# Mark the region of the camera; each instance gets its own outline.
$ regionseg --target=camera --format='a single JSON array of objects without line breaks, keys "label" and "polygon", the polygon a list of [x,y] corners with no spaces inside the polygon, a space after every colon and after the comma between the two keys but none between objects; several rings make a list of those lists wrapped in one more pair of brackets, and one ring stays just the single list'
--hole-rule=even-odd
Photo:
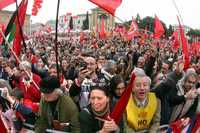
[{"label": "camera", "polygon": [[81,71],[87,68],[87,63],[83,61],[81,62],[80,62],[79,66],[81,70]]}]

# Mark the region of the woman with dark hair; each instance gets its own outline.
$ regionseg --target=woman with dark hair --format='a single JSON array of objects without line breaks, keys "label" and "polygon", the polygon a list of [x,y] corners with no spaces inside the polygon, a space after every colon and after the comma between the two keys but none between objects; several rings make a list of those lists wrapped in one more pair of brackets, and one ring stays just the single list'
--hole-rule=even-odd
[{"label": "woman with dark hair", "polygon": [[123,93],[126,87],[126,85],[124,80],[120,75],[116,75],[113,77],[112,78],[110,82],[110,87],[111,97],[113,102],[116,103]]},{"label": "woman with dark hair", "polygon": [[80,121],[81,133],[94,133],[98,132],[99,133],[118,132],[122,132],[122,128],[117,125],[114,120],[109,117],[109,115],[111,111],[112,106],[110,103],[110,99],[108,90],[105,88],[97,86],[93,87],[90,93],[89,98],[90,104],[80,112],[79,119]]}]

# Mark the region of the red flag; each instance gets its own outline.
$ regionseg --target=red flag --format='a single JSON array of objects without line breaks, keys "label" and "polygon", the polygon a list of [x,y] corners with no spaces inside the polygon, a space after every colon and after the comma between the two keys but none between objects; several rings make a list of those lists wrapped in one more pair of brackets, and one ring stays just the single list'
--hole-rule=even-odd
[{"label": "red flag", "polygon": [[198,130],[199,132],[200,124],[200,114],[197,114],[195,124],[193,128],[191,133],[197,133]]},{"label": "red flag", "polygon": [[34,0],[34,3],[32,9],[32,15],[35,16],[37,15],[38,11],[42,6],[41,5],[43,1],[44,0]]},{"label": "red flag", "polygon": [[[0,129],[1,133],[7,133],[7,130],[4,124],[4,122],[3,122],[1,117],[3,117],[1,114],[0,119]],[[4,117],[4,119],[5,119],[5,118]]]},{"label": "red flag", "polygon": [[154,37],[155,39],[159,39],[164,33],[165,31],[162,24],[157,16],[155,16],[154,25]]},{"label": "red flag", "polygon": [[52,29],[50,25],[46,25],[44,29],[45,32],[50,33],[51,33]]},{"label": "red flag", "polygon": [[132,22],[129,30],[125,37],[125,39],[130,40],[138,33],[138,26],[136,22],[135,23],[134,18],[132,18]]},{"label": "red flag", "polygon": [[173,133],[182,133],[180,132],[184,129],[184,125],[183,120],[178,120],[170,124],[170,128],[172,129]]},{"label": "red flag", "polygon": [[116,8],[119,7],[122,2],[122,0],[88,0],[91,2],[95,4],[101,8],[105,10],[109,13],[113,15],[114,16]]},{"label": "red flag", "polygon": [[101,29],[100,33],[98,34],[100,34],[100,38],[105,38],[106,36],[104,22],[104,17],[102,16]]},{"label": "red flag", "polygon": [[15,0],[0,0],[0,10],[1,10],[11,4],[15,2]]},{"label": "red flag", "polygon": [[[15,38],[13,44],[13,49],[17,56],[21,55],[20,54],[21,48],[21,43],[22,37],[20,33],[20,26],[22,26],[23,26],[25,18],[27,8],[28,2],[28,0],[23,0],[20,5],[18,11],[19,23],[18,20],[17,15],[15,19],[16,29]],[[20,21],[20,25],[19,24]]]},{"label": "red flag", "polygon": [[178,31],[177,30],[173,32],[172,37],[173,40],[172,49],[174,52],[178,50],[180,46],[180,40],[179,42],[180,38],[180,35]]},{"label": "red flag", "polygon": [[85,36],[84,32],[80,32],[80,44],[82,45],[85,38]]},{"label": "red flag", "polygon": [[132,22],[129,30],[130,31],[138,32],[138,26],[134,19],[135,18],[132,18]]},{"label": "red flag", "polygon": [[116,104],[110,116],[116,123],[120,123],[119,122],[126,107],[130,97],[130,95],[132,92],[133,85],[135,78],[135,74],[133,73],[130,81],[127,87],[122,95]]},{"label": "red flag", "polygon": [[198,56],[198,54],[200,51],[199,52],[200,48],[200,42],[193,42],[191,45],[191,49],[190,50],[193,56]]},{"label": "red flag", "polygon": [[184,56],[185,63],[184,64],[184,70],[187,70],[189,68],[190,62],[188,49],[187,44],[187,39],[186,39],[184,34],[184,30],[181,24],[178,15],[177,17],[179,24],[180,35],[182,44],[182,53]]}]

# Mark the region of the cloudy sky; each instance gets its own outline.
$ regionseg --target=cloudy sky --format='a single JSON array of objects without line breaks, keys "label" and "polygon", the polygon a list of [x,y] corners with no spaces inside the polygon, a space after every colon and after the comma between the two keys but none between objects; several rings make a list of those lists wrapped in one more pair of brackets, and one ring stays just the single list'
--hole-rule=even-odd
[{"label": "cloudy sky", "polygon": [[[122,0],[122,3],[116,12],[116,16],[120,18],[125,21],[130,20],[132,16],[136,16],[138,12],[142,18],[146,16],[153,16],[156,14],[159,18],[160,20],[164,21],[167,25],[172,24],[177,24],[177,17],[176,17],[178,13],[172,1],[176,1],[175,2],[181,14],[184,25],[187,25],[193,28],[200,28],[200,0],[128,0]],[[67,13],[68,12],[72,12],[73,16],[74,15],[82,13],[85,13],[96,6],[88,1],[89,0],[59,0],[61,1],[60,6],[60,10],[59,14],[62,15]],[[48,20],[51,19],[55,19],[56,15],[56,12],[57,0],[43,0],[42,8],[39,11],[37,16],[30,17],[33,23],[40,22],[44,23]],[[31,9],[33,4],[33,0],[29,0],[28,11],[28,13],[31,13]],[[16,6],[12,5],[5,9],[10,10],[14,10]],[[22,0],[18,0],[19,3]]]}]

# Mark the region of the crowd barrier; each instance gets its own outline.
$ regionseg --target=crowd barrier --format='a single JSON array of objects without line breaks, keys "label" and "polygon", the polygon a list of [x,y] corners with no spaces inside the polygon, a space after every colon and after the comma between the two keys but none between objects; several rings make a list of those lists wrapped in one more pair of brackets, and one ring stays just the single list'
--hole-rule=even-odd
[{"label": "crowd barrier", "polygon": [[[25,123],[23,123],[23,127],[26,133],[34,133],[34,125],[29,124]],[[70,133],[68,132],[59,131],[51,129],[50,129],[46,129],[46,133]]]},{"label": "crowd barrier", "polygon": [[[24,122],[23,126],[26,132],[27,133],[34,133],[34,125],[29,124],[25,123]],[[46,133],[70,133],[68,132],[64,132],[50,129],[46,129]],[[169,125],[163,125],[161,126],[160,126],[157,132],[158,133],[160,133],[160,131],[164,131],[168,129]],[[138,133],[148,133],[148,131],[146,130],[142,130],[144,131],[135,132]]]}]

